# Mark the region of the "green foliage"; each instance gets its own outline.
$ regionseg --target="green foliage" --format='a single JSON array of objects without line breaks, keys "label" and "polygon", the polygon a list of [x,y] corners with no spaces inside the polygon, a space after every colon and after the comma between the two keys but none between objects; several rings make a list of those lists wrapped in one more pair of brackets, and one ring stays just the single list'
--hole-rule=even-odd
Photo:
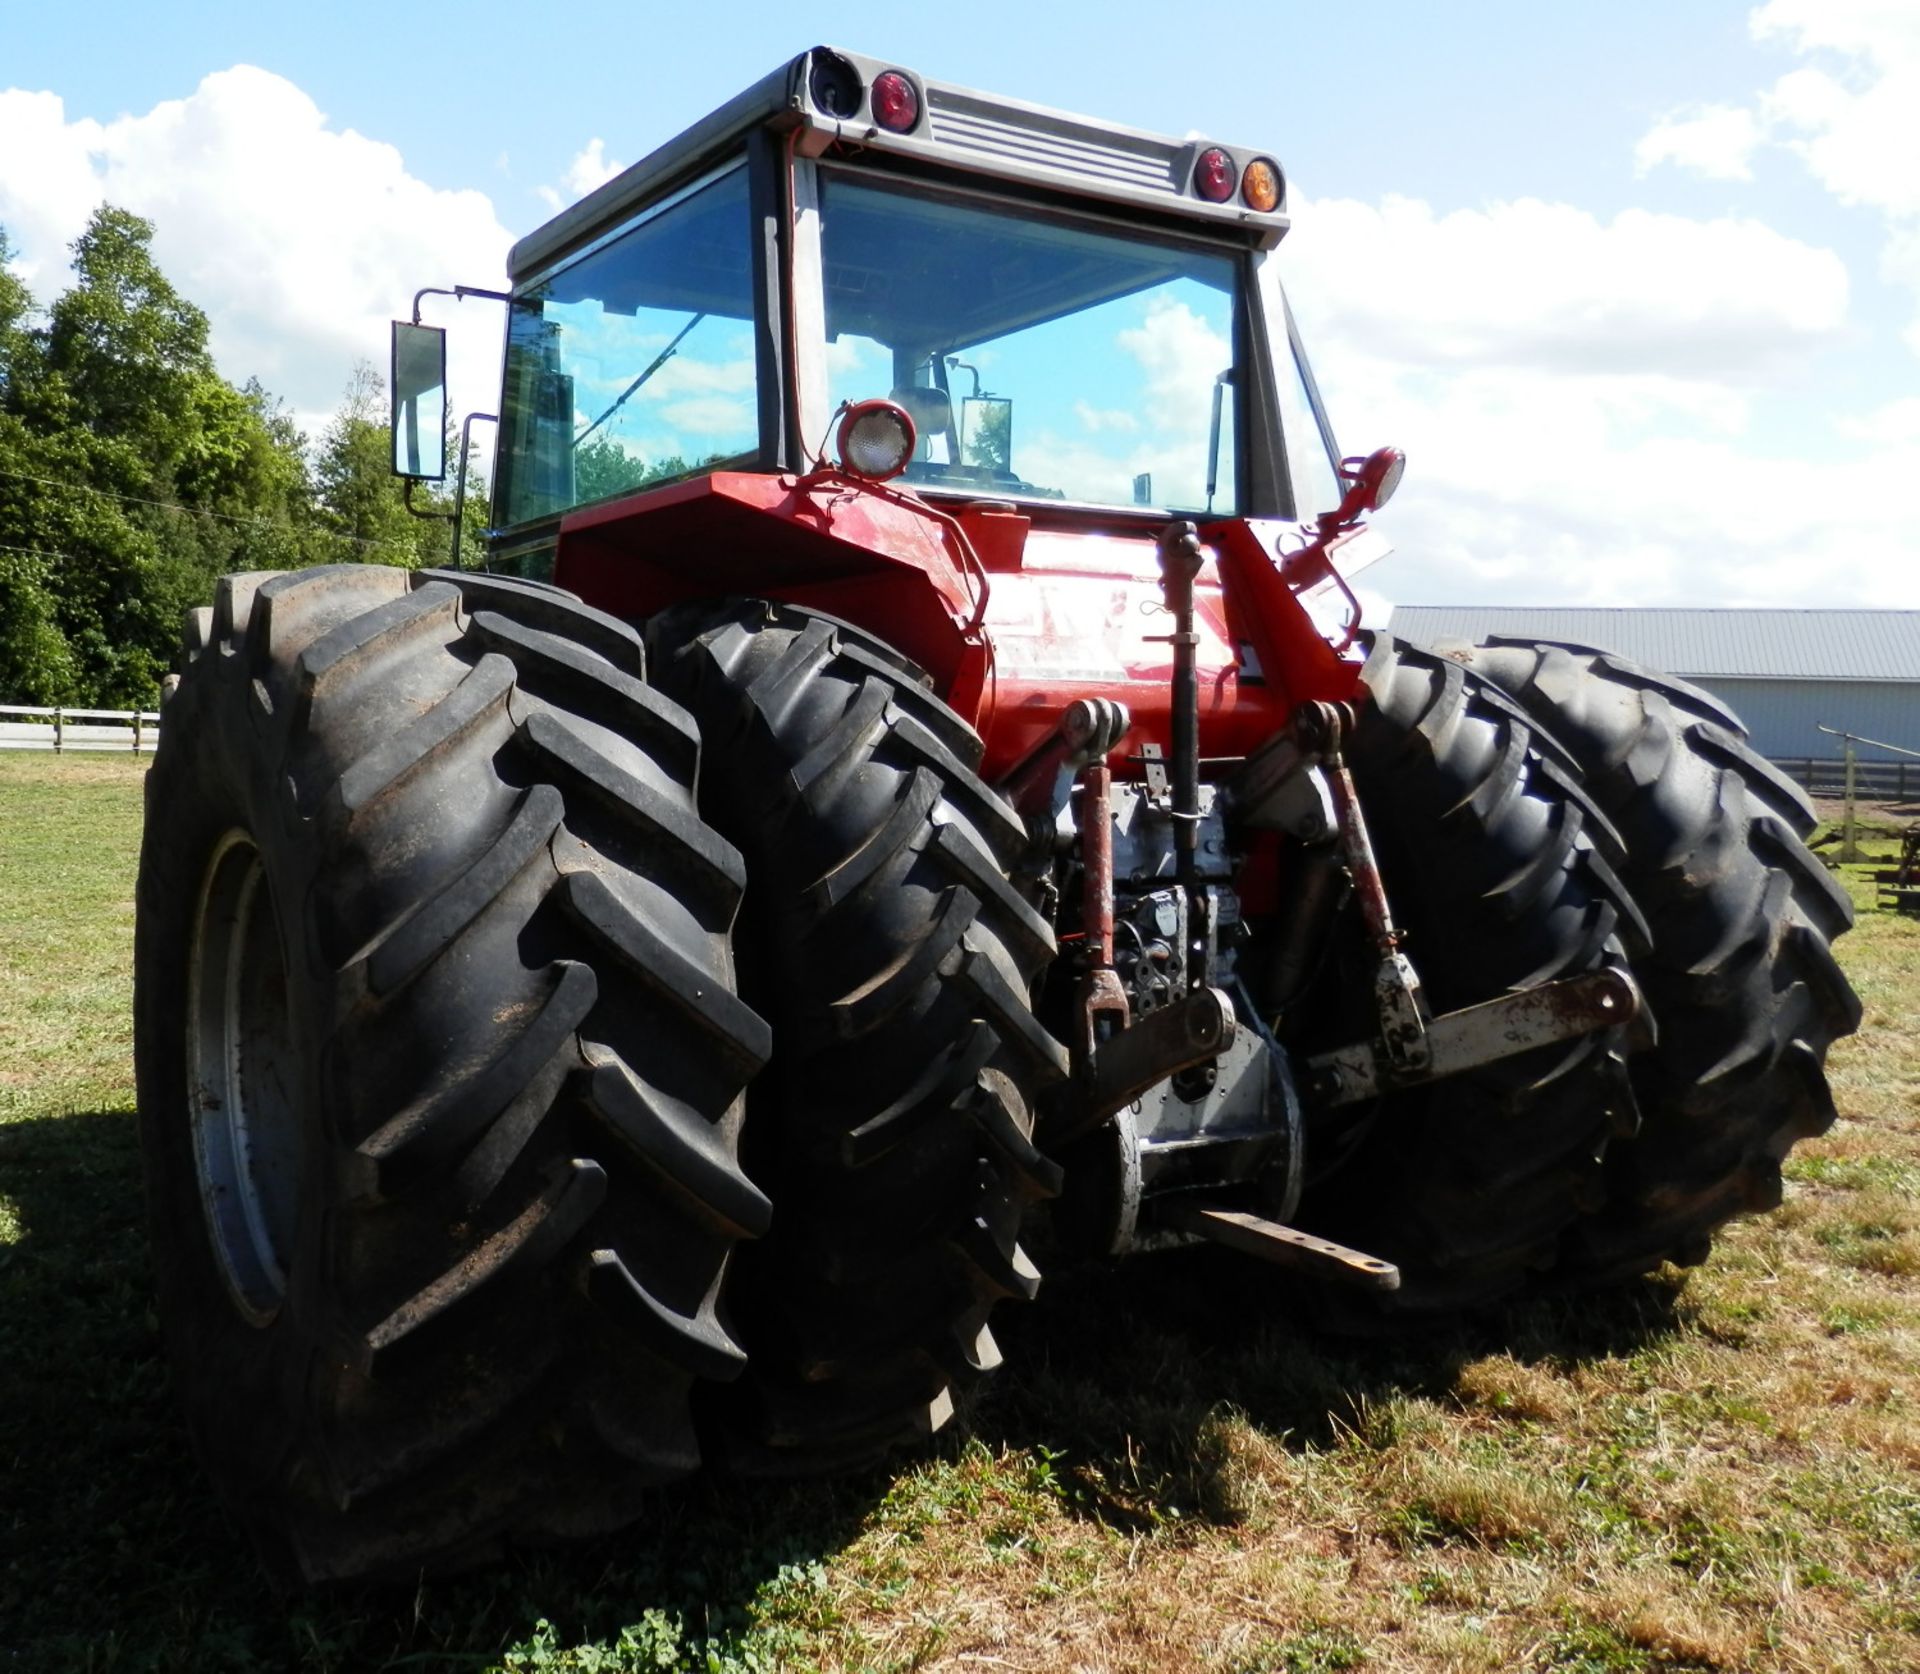
[{"label": "green foliage", "polygon": [[691,465],[685,458],[674,454],[651,464],[611,438],[594,439],[576,451],[574,458],[574,500],[582,504],[668,482],[723,463],[725,454],[709,454],[697,465]]},{"label": "green foliage", "polygon": [[[403,484],[390,473],[391,442],[381,379],[372,365],[363,361],[354,368],[341,406],[323,438],[314,473],[317,507],[323,527],[343,542],[356,545],[355,561],[381,563],[410,568],[446,563],[450,557],[452,496],[417,485],[412,504],[431,518],[408,511]],[[449,460],[457,455],[457,441],[446,449]]]},{"label": "green foliage", "polygon": [[[221,377],[210,357],[206,314],[175,289],[152,257],[152,223],[123,210],[103,205],[73,247],[75,283],[40,313],[25,285],[6,269],[12,250],[0,228],[0,702],[111,708],[152,707],[175,656],[183,612],[210,602],[218,576],[238,570],[299,568],[319,562],[372,561],[407,566],[446,562],[450,548],[452,494],[415,493],[426,519],[409,514],[388,465],[384,403],[377,373],[357,367],[339,410],[310,461],[308,441],[280,402],[253,379],[238,388]],[[485,524],[483,497],[475,495],[466,538],[477,543]]]},{"label": "green foliage", "polygon": [[1012,404],[1010,400],[986,398],[965,403],[963,407],[973,426],[965,441],[965,463],[985,469],[1004,476],[1011,471],[1011,432]]}]

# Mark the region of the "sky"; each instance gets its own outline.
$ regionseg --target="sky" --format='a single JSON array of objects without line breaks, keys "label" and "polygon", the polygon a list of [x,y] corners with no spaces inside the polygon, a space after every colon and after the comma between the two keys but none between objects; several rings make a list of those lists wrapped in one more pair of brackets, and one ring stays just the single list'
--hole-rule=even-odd
[{"label": "sky", "polygon": [[[220,369],[236,382],[256,375],[317,432],[361,359],[385,363],[387,324],[423,285],[498,285],[510,242],[786,59],[823,39],[945,79],[1140,127],[1270,149],[1288,172],[1294,217],[1282,269],[1344,449],[1404,446],[1410,468],[1379,524],[1397,550],[1365,575],[1368,602],[1920,607],[1920,4],[1913,0],[1620,0],[1605,6],[1379,0],[1366,7],[1218,0],[1206,7],[987,1],[797,18],[794,5],[742,0],[720,9],[595,0],[542,8],[473,0],[451,13],[394,0],[282,8],[208,0],[56,7],[0,0],[0,211],[21,275],[44,302],[66,283],[67,247],[102,200],[154,219],[156,255],[181,290],[208,310]],[[490,409],[501,340],[494,305],[429,301],[427,318],[453,326],[455,402]]]}]

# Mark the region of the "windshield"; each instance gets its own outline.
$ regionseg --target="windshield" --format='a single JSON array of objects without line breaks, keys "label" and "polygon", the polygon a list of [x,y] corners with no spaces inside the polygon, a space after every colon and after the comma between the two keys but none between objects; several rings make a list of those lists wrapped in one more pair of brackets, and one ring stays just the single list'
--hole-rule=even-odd
[{"label": "windshield", "polygon": [[760,436],[747,179],[738,169],[707,186],[655,209],[639,224],[528,287],[510,306],[503,400],[498,520],[505,527],[737,460],[758,461]]},{"label": "windshield", "polygon": [[987,208],[913,195],[829,172],[823,179],[822,215],[830,392],[833,403],[885,395],[908,407],[920,436],[907,480],[966,492],[1231,515],[1235,510],[1238,449],[1233,385],[1235,300],[1241,261],[1233,254],[1116,236],[1011,208]]}]

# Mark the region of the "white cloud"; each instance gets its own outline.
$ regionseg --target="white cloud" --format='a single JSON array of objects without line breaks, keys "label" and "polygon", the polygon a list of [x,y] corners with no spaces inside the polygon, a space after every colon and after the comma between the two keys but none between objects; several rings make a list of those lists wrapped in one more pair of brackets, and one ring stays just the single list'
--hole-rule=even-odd
[{"label": "white cloud", "polygon": [[1912,163],[1920,151],[1920,9],[1906,0],[1771,0],[1749,14],[1749,30],[1757,42],[1782,45],[1806,58],[1821,55],[1827,62],[1790,70],[1743,107],[1721,105],[1662,119],[1639,143],[1635,156],[1642,170],[1667,161],[1713,178],[1751,179],[1751,157],[1761,144],[1779,145],[1801,156],[1817,180],[1843,202],[1869,206],[1897,216],[1920,215],[1920,172]]},{"label": "white cloud", "polygon": [[1121,349],[1139,363],[1145,378],[1144,406],[1163,437],[1192,439],[1205,436],[1210,421],[1212,392],[1216,375],[1232,366],[1232,347],[1223,334],[1184,303],[1158,296],[1151,300],[1141,326],[1120,330],[1116,338]]},{"label": "white cloud", "polygon": [[[733,359],[715,361],[680,352],[660,367],[642,393],[647,400],[662,401],[689,395],[750,392],[755,388],[756,370],[753,343],[749,340]],[[708,353],[725,353],[724,345],[709,345]]]},{"label": "white cloud", "polygon": [[751,404],[720,395],[690,396],[662,406],[662,417],[678,431],[690,434],[706,442],[739,442],[743,448],[752,445],[758,430],[757,412]]},{"label": "white cloud", "polygon": [[1764,138],[1762,125],[1751,109],[1721,105],[1699,109],[1691,114],[1665,117],[1637,143],[1635,154],[1636,173],[1644,174],[1657,165],[1669,162],[1712,179],[1751,180],[1751,157]]},{"label": "white cloud", "polygon": [[[1376,591],[1405,602],[1766,603],[1920,603],[1920,546],[1899,484],[1920,479],[1920,405],[1898,402],[1867,418],[1832,412],[1818,399],[1820,355],[1849,331],[1847,274],[1838,257],[1747,220],[1694,221],[1631,210],[1606,222],[1562,205],[1520,203],[1441,215],[1424,203],[1300,202],[1284,252],[1288,285],[1345,448],[1356,453],[1390,441],[1409,451],[1407,487],[1378,521],[1399,554],[1366,574]],[[1767,422],[1789,410],[1784,431]]]},{"label": "white cloud", "polygon": [[1394,196],[1377,205],[1342,200],[1296,201],[1289,250],[1298,250],[1315,318],[1333,323],[1376,352],[1410,364],[1483,367],[1501,365],[1564,373],[1675,380],[1742,380],[1837,333],[1846,315],[1849,279],[1840,258],[1747,219],[1697,221],[1630,208],[1608,222],[1568,205],[1525,200],[1441,214],[1424,202]]},{"label": "white cloud", "polygon": [[536,188],[538,194],[550,210],[556,213],[622,172],[628,166],[623,162],[610,160],[606,157],[603,139],[595,136],[570,162],[565,172],[561,189],[546,185]]},{"label": "white cloud", "polygon": [[1031,433],[1016,432],[1015,461],[1021,476],[1060,488],[1071,498],[1125,504],[1131,499],[1136,475],[1151,475],[1154,496],[1161,504],[1204,504],[1213,387],[1216,375],[1231,364],[1231,349],[1224,331],[1185,303],[1162,294],[1148,298],[1140,323],[1118,329],[1113,340],[1119,353],[1140,369],[1132,410],[1097,408],[1083,400],[1071,404],[1076,424],[1070,435],[1043,428]]},{"label": "white cloud", "polygon": [[1911,0],[1770,0],[1749,14],[1749,30],[1758,42],[1782,46],[1811,61],[1784,74],[1743,108],[1720,106],[1691,117],[1665,119],[1640,140],[1635,156],[1642,170],[1667,161],[1714,178],[1751,178],[1751,160],[1763,145],[1797,155],[1813,178],[1841,203],[1879,212],[1886,228],[1882,275],[1915,295],[1915,318],[1905,334],[1909,346],[1920,353],[1920,149],[1920,7]]},{"label": "white cloud", "polygon": [[[477,192],[440,190],[410,174],[395,147],[333,125],[302,90],[280,76],[244,64],[206,77],[190,96],[106,123],[67,118],[59,96],[47,92],[0,91],[0,157],[34,159],[0,173],[0,219],[19,248],[22,269],[43,305],[69,281],[67,248],[98,204],[108,201],[152,219],[156,260],[181,292],[209,312],[214,353],[223,373],[237,382],[256,375],[316,430],[338,404],[350,370],[358,359],[386,368],[388,319],[406,316],[414,291],[425,285],[502,285],[509,237],[487,197]],[[450,337],[456,410],[493,407],[501,326],[497,306],[430,299],[426,319],[456,325]]]},{"label": "white cloud", "polygon": [[1073,410],[1076,416],[1089,433],[1097,434],[1109,430],[1133,432],[1139,429],[1139,420],[1136,414],[1127,409],[1098,409],[1083,400],[1076,400]]},{"label": "white cloud", "polygon": [[1757,40],[1789,35],[1800,51],[1833,50],[1885,69],[1920,66],[1920,13],[1906,0],[1770,0],[1750,15],[1750,28]]}]

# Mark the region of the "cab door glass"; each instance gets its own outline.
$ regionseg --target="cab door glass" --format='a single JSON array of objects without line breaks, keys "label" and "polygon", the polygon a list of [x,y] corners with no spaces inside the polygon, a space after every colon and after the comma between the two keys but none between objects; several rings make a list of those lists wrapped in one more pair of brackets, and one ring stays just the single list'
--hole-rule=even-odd
[{"label": "cab door glass", "polygon": [[503,402],[499,520],[506,527],[726,465],[758,463],[760,445],[748,184],[743,167],[649,215],[644,221],[530,287],[510,305]]},{"label": "cab door glass", "polygon": [[1344,492],[1312,398],[1309,373],[1279,276],[1277,261],[1270,253],[1259,265],[1259,293],[1265,312],[1266,333],[1272,352],[1288,478],[1296,517],[1305,522],[1338,506]]}]

